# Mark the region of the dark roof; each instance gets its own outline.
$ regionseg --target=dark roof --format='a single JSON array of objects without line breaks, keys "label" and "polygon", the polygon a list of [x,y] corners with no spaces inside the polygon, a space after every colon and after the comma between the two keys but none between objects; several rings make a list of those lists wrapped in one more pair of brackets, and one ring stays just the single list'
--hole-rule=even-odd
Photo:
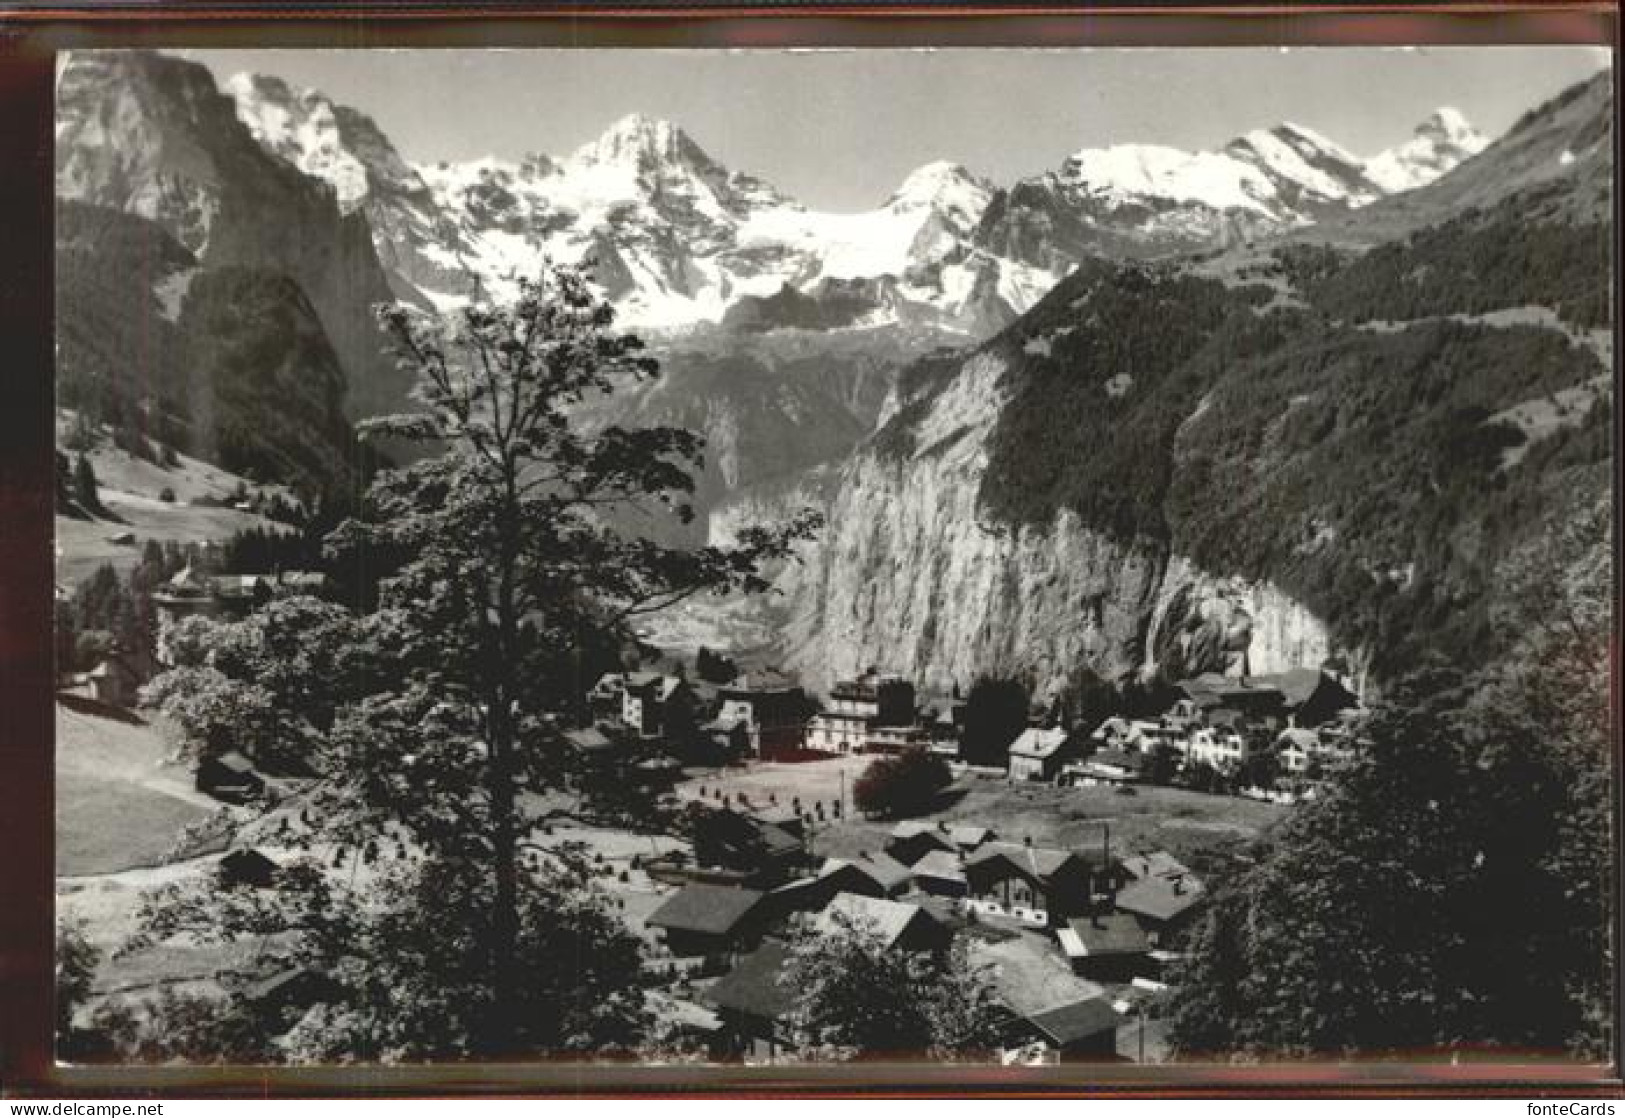
[{"label": "dark roof", "polygon": [[886,891],[906,884],[912,876],[912,871],[902,863],[886,854],[871,855],[866,853],[856,859],[830,859],[825,865],[819,876],[823,877],[839,871],[843,866],[849,866],[873,880]]},{"label": "dark roof", "polygon": [[691,882],[673,895],[645,920],[646,924],[670,929],[723,935],[735,928],[765,894],[755,890]]},{"label": "dark roof", "polygon": [[1068,927],[1082,944],[1089,959],[1117,955],[1142,954],[1149,950],[1149,943],[1145,933],[1136,920],[1129,913],[1115,912],[1107,915],[1075,918],[1068,921]]},{"label": "dark roof", "polygon": [[790,949],[784,944],[770,939],[755,951],[740,958],[734,968],[716,982],[703,996],[718,1008],[743,1013],[770,1020],[786,1017],[792,1007],[793,997],[778,981],[790,957]]},{"label": "dark roof", "polygon": [[755,820],[758,832],[764,845],[770,853],[779,854],[801,850],[803,844],[800,840],[777,824]]},{"label": "dark roof", "polygon": [[1096,997],[1056,1007],[1028,1016],[1029,1022],[1041,1031],[1056,1044],[1063,1047],[1089,1038],[1109,1030],[1114,1031],[1119,1023],[1119,1017],[1106,1000]]},{"label": "dark roof", "polygon": [[1119,910],[1161,922],[1173,920],[1204,900],[1204,890],[1200,881],[1189,875],[1151,876],[1133,883],[1118,892],[1115,903]]},{"label": "dark roof", "polygon": [[976,867],[1001,857],[1038,878],[1047,878],[1060,869],[1069,858],[1074,857],[1072,852],[1049,848],[1033,847],[1018,843],[1000,842],[986,842],[967,855],[966,867]]}]

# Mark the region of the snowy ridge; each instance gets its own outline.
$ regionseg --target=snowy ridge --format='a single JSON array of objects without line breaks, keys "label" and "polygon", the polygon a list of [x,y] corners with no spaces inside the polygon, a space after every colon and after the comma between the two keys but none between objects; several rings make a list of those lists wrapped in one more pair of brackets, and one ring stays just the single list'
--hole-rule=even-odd
[{"label": "snowy ridge", "polygon": [[1452,109],[1431,116],[1408,143],[1365,163],[1322,135],[1295,123],[1251,132],[1215,151],[1192,152],[1148,143],[1081,149],[1052,172],[1001,191],[949,160],[919,166],[879,207],[853,214],[807,208],[758,178],[722,167],[676,124],[634,112],[567,155],[408,165],[370,119],[319,94],[259,75],[240,75],[226,84],[241,117],[264,147],[332,186],[344,210],[364,209],[398,296],[447,310],[482,290],[500,297],[544,261],[596,260],[596,279],[630,324],[662,330],[719,322],[742,301],[770,301],[787,289],[809,298],[864,302],[868,309],[840,319],[853,327],[909,320],[965,331],[982,331],[1028,309],[1085,254],[1150,255],[1207,248],[1302,225],[1430,180],[1482,145],[1482,138]]},{"label": "snowy ridge", "polygon": [[1444,106],[1419,125],[1410,140],[1375,157],[1366,164],[1367,173],[1385,192],[1394,193],[1409,190],[1428,184],[1487,146],[1488,140],[1456,109]]}]

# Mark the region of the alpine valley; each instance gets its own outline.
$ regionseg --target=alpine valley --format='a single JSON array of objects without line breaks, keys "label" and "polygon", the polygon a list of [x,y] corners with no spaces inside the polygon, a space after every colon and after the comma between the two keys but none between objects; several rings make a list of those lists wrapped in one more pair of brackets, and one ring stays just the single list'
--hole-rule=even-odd
[{"label": "alpine valley", "polygon": [[[1176,676],[1218,667],[1240,652],[1255,672],[1328,664],[1375,686],[1427,652],[1489,654],[1505,563],[1574,508],[1608,501],[1610,483],[1612,82],[1606,73],[1532,110],[1492,143],[1452,109],[1439,109],[1398,147],[1364,158],[1289,122],[1198,153],[1136,143],[1079,151],[1045,174],[996,184],[946,160],[921,166],[865,213],[819,213],[754,175],[722,166],[675,123],[632,115],[575,152],[414,166],[366,114],[269,75],[240,75],[221,88],[203,66],[159,53],[74,53],[59,72],[57,133],[61,402],[114,423],[138,423],[183,451],[311,493],[349,485],[355,418],[408,406],[403,375],[381,356],[371,305],[392,297],[443,314],[481,294],[501,298],[545,260],[593,260],[595,280],[662,360],[652,385],[588,405],[591,420],[698,428],[709,444],[693,524],[649,527],[697,543],[810,502],[825,511],[825,529],[778,577],[780,593],[745,620],[812,687],[875,661],[940,689],[992,672],[1023,674],[1044,689],[1085,665],[1110,679],[1155,669]],[[738,602],[667,623],[661,638],[694,644]]]}]

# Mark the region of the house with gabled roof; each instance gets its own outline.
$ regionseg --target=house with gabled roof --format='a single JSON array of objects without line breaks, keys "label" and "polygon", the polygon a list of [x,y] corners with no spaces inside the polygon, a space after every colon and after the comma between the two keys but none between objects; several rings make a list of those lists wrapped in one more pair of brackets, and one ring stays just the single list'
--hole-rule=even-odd
[{"label": "house with gabled roof", "polygon": [[263,793],[266,785],[250,760],[240,752],[233,750],[213,757],[207,757],[200,761],[195,772],[195,786],[197,790],[229,803],[243,803]]},{"label": "house with gabled roof", "polygon": [[753,889],[691,882],[673,894],[645,919],[645,925],[660,930],[666,947],[677,956],[711,956],[728,955],[754,945],[762,930],[760,907],[765,894]]},{"label": "house with gabled roof", "polygon": [[1057,931],[1057,938],[1063,952],[1075,973],[1099,981],[1126,982],[1148,970],[1151,946],[1146,933],[1135,917],[1127,912],[1095,912],[1071,919]]},{"label": "house with gabled roof", "polygon": [[785,1053],[791,1044],[790,1017],[794,1004],[794,995],[782,979],[792,957],[788,944],[769,938],[753,951],[737,959],[732,968],[699,996],[716,1009],[722,1021],[722,1043],[727,1050],[746,1059],[771,1060]]},{"label": "house with gabled roof", "polygon": [[1153,873],[1132,882],[1117,892],[1114,903],[1117,910],[1134,916],[1145,930],[1153,947],[1166,947],[1172,937],[1184,929],[1201,909],[1207,898],[1201,880],[1182,867],[1176,872]]},{"label": "house with gabled roof", "polygon": [[1060,1005],[1029,1015],[1025,1019],[1030,1028],[1057,1053],[1059,1062],[1118,1062],[1116,1035],[1121,1020],[1111,1004],[1103,997],[1098,996]]},{"label": "house with gabled roof", "polygon": [[1057,927],[1066,917],[1087,911],[1091,899],[1094,874],[1090,864],[1075,852],[1008,842],[988,842],[966,856],[963,867],[971,897],[1013,913],[1029,912]]},{"label": "house with gabled roof", "polygon": [[904,865],[913,865],[931,851],[945,851],[956,852],[957,848],[950,835],[943,826],[908,820],[895,824],[885,846],[886,853]]},{"label": "house with gabled roof", "polygon": [[998,941],[972,940],[969,945],[971,962],[986,976],[995,998],[1007,1015],[1000,1030],[1002,1044],[1007,1050],[1037,1045],[1056,1053],[1061,1061],[1110,1059],[1115,1049],[1116,1015],[1108,1017],[1100,1011],[1102,1006],[1109,1010],[1100,985],[1076,975],[1052,945],[1026,935]]},{"label": "house with gabled roof", "polygon": [[833,858],[826,860],[819,873],[820,877],[832,879],[840,885],[838,891],[883,898],[894,897],[906,892],[912,880],[911,869],[885,853],[873,854],[862,851],[856,858],[848,859]]},{"label": "house with gabled roof", "polygon": [[1011,780],[1045,782],[1053,780],[1073,751],[1069,747],[1070,733],[1063,727],[1044,728],[1028,727],[1010,746],[1008,752],[1008,773]]},{"label": "house with gabled roof", "polygon": [[924,892],[940,897],[959,898],[967,895],[969,886],[962,864],[962,856],[956,852],[933,850],[913,865],[912,872],[915,885]]},{"label": "house with gabled roof", "polygon": [[910,953],[932,953],[945,949],[951,937],[949,930],[923,908],[917,905],[856,894],[840,893],[814,919],[814,927],[823,934],[835,934],[849,927],[861,928],[879,935],[886,949]]}]

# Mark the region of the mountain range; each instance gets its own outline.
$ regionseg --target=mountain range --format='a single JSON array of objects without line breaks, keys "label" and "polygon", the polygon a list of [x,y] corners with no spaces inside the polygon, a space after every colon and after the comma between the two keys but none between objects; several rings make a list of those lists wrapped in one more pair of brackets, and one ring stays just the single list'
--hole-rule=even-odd
[{"label": "mountain range", "polygon": [[1445,108],[1423,122],[1409,141],[1366,162],[1306,128],[1290,124],[1249,133],[1210,153],[1134,144],[1078,151],[1057,170],[1001,189],[951,162],[932,162],[913,171],[879,208],[856,214],[811,210],[759,178],[723,167],[674,123],[636,114],[617,120],[597,139],[568,154],[413,166],[405,161],[371,119],[318,93],[261,75],[239,75],[227,84],[240,118],[267,149],[334,187],[341,208],[366,214],[397,294],[442,309],[469,297],[476,284],[501,295],[513,273],[533,270],[541,258],[597,260],[598,280],[629,322],[644,328],[681,328],[727,321],[757,330],[778,325],[870,326],[886,322],[926,323],[979,335],[1025,311],[1084,256],[1101,253],[1152,256],[1220,245],[1293,228],[1429,182],[1481,149],[1485,141],[1457,112]]},{"label": "mountain range", "polygon": [[264,477],[318,489],[349,486],[351,419],[407,405],[405,376],[383,357],[371,305],[392,296],[443,312],[481,291],[495,296],[544,257],[596,259],[596,280],[660,355],[664,375],[648,387],[593,405],[586,420],[684,424],[708,438],[693,539],[722,539],[747,520],[811,501],[826,512],[826,532],[786,569],[759,626],[810,685],[877,661],[943,689],[993,671],[1058,686],[1084,665],[1104,675],[1205,671],[1242,647],[1255,671],[1326,663],[1369,679],[1392,679],[1428,649],[1479,658],[1503,640],[1508,558],[1531,553],[1576,502],[1607,500],[1612,349],[1612,80],[1606,73],[1534,108],[1490,145],[1454,111],[1439,110],[1399,147],[1364,160],[1296,124],[1247,133],[1207,153],[1135,144],[1080,150],[1052,171],[1000,186],[946,161],[919,168],[873,211],[825,214],[715,160],[673,123],[629,116],[572,154],[415,167],[366,114],[264,75],[234,79],[224,92],[204,67],[159,53],[71,54],[59,74],[57,127],[59,378],[65,402]]}]

